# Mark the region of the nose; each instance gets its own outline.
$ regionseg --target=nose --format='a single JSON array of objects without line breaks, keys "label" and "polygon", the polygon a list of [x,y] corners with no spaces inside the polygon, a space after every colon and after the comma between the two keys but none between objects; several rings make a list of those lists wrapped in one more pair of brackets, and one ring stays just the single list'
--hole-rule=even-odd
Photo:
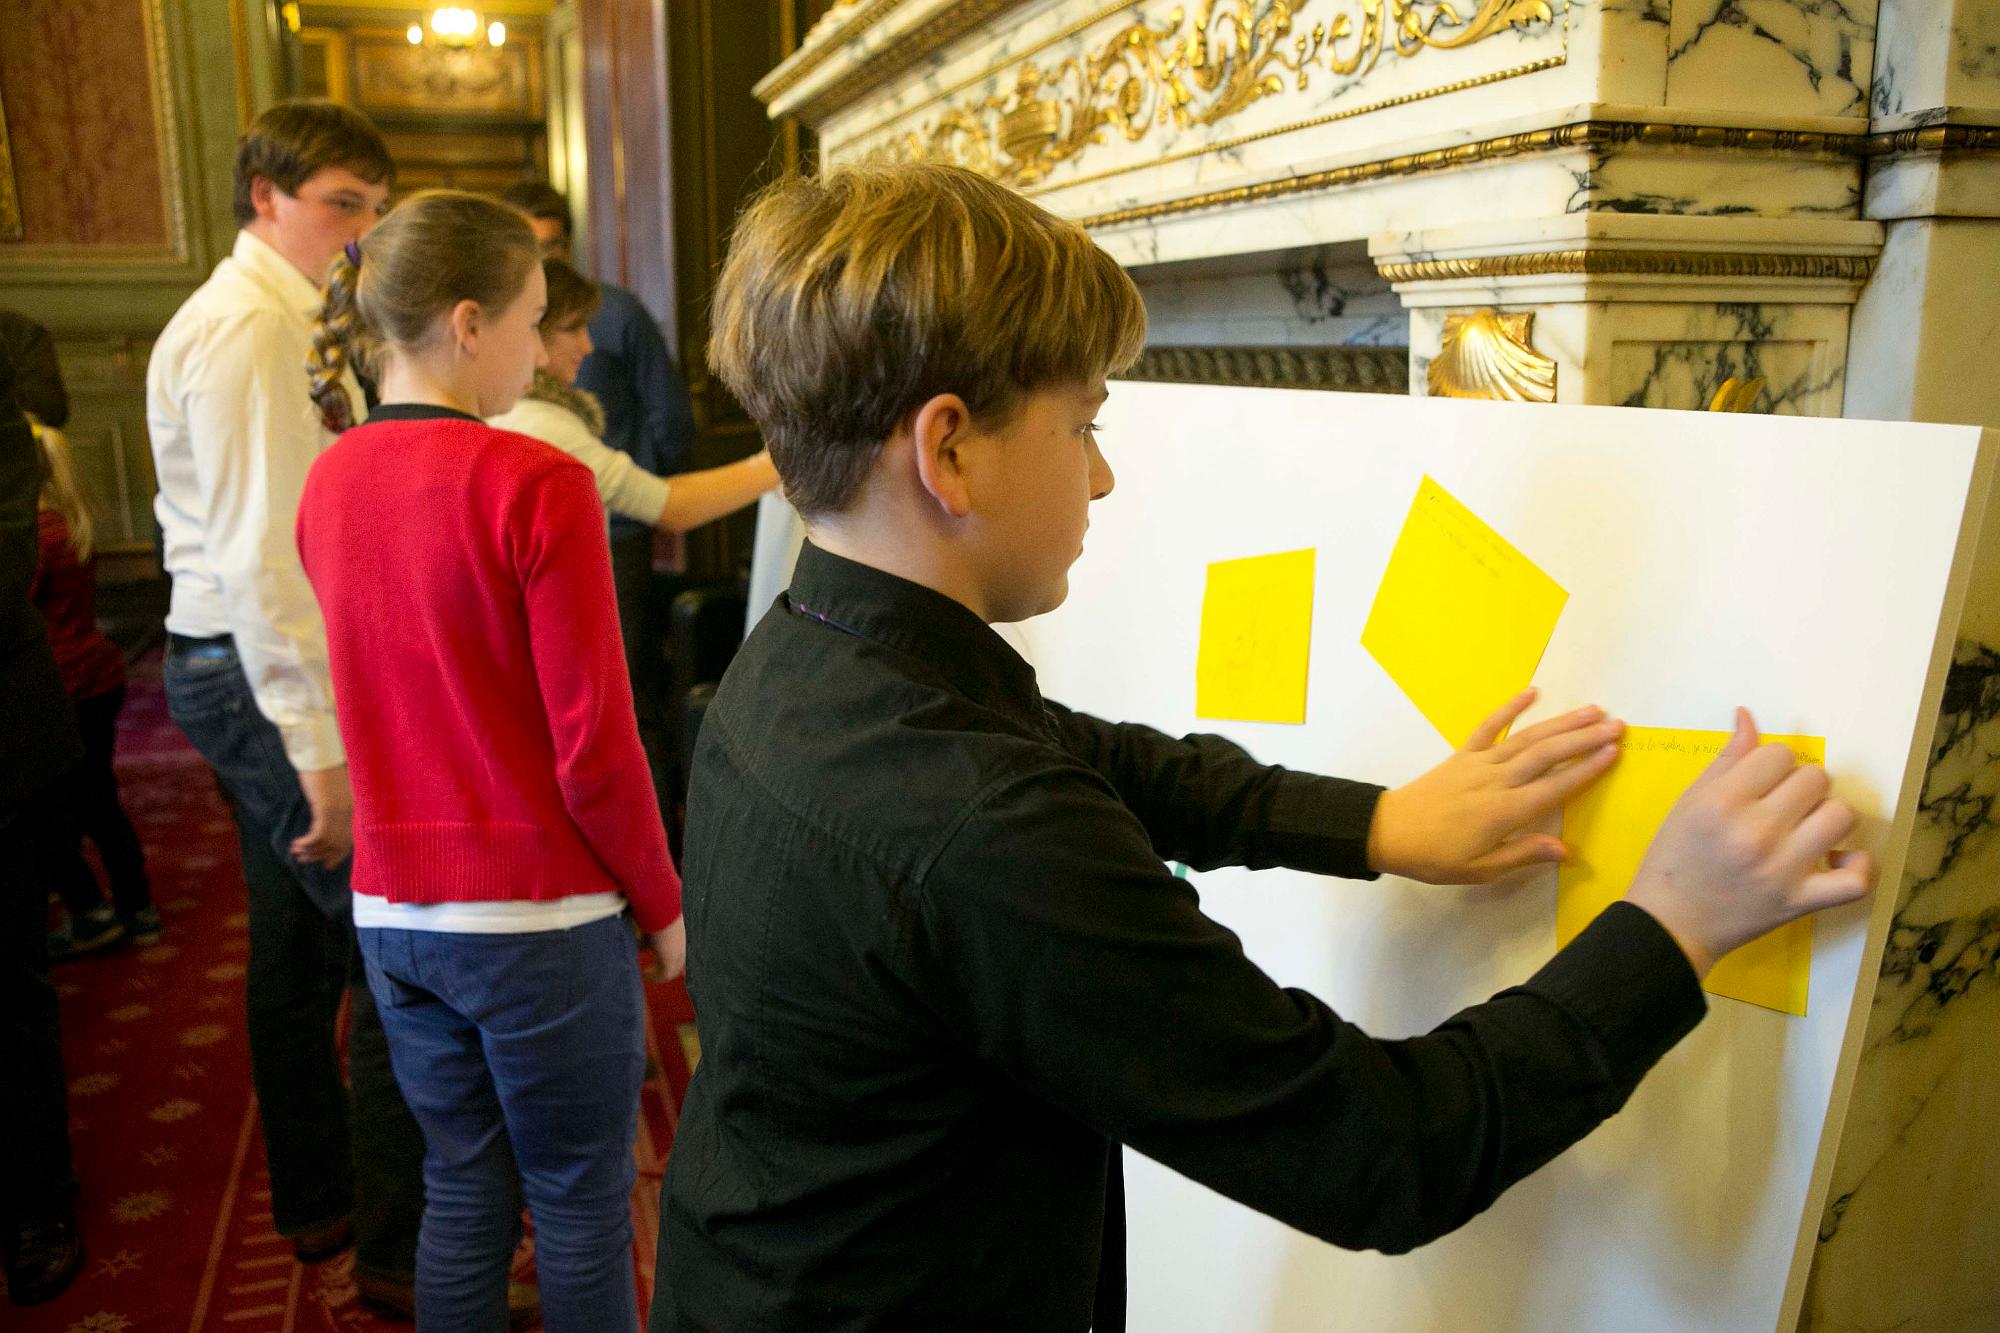
[{"label": "nose", "polygon": [[538,334],[536,341],[536,350],[534,364],[535,370],[541,370],[550,364],[550,358],[545,341]]},{"label": "nose", "polygon": [[1115,477],[1112,469],[1098,446],[1094,434],[1089,439],[1089,480],[1092,501],[1104,499],[1114,489]]},{"label": "nose", "polygon": [[594,351],[594,344],[587,329],[580,330],[580,352],[579,359],[586,358]]}]

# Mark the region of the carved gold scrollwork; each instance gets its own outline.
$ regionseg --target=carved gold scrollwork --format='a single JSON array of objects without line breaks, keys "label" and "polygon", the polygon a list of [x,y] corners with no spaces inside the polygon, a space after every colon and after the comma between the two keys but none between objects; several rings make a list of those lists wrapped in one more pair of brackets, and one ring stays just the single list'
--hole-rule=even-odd
[{"label": "carved gold scrollwork", "polygon": [[1534,312],[1504,313],[1491,309],[1445,316],[1440,353],[1429,364],[1426,384],[1430,396],[1552,403],[1556,395],[1557,362],[1535,351],[1529,343]]},{"label": "carved gold scrollwork", "polygon": [[1016,186],[1028,186],[1113,134],[1133,143],[1170,122],[1178,130],[1217,125],[1291,85],[1303,92],[1319,69],[1343,77],[1367,74],[1389,46],[1406,59],[1424,50],[1463,47],[1508,28],[1553,22],[1549,0],[1483,0],[1464,17],[1450,0],[1335,0],[1359,5],[1358,14],[1346,11],[1295,35],[1299,13],[1314,8],[1315,0],[1201,0],[1192,13],[1178,5],[1157,25],[1138,19],[1117,30],[1098,47],[1046,67],[1027,60],[1018,67],[1011,87],[972,103],[946,108],[927,127],[886,138],[866,155],[873,160],[948,160]]}]

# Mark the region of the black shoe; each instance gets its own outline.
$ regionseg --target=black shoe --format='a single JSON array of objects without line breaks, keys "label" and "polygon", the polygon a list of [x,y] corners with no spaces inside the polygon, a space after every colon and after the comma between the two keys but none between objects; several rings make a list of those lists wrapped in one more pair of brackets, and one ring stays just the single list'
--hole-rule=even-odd
[{"label": "black shoe", "polygon": [[353,1242],[353,1228],[351,1218],[343,1216],[326,1226],[290,1236],[295,1255],[300,1262],[310,1264],[325,1262],[350,1248]]},{"label": "black shoe", "polygon": [[125,935],[134,943],[143,947],[149,947],[160,942],[162,935],[162,923],[155,907],[148,906],[120,919]]},{"label": "black shoe", "polygon": [[52,962],[67,961],[108,947],[124,939],[126,933],[112,908],[102,904],[79,915],[73,915],[65,925],[48,934],[48,956]]},{"label": "black shoe", "polygon": [[5,1257],[10,1299],[15,1306],[30,1306],[50,1301],[67,1289],[81,1270],[84,1259],[84,1244],[73,1222],[63,1219],[45,1219],[17,1224],[8,1231]]}]

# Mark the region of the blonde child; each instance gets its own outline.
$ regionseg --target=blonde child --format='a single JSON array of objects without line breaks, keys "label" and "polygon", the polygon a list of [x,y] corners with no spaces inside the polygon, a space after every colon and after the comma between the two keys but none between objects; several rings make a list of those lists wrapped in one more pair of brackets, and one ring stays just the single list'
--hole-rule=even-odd
[{"label": "blonde child", "polygon": [[948,166],[865,166],[779,182],[741,217],[717,291],[710,361],[761,428],[809,536],[790,584],[735,657],[708,710],[694,757],[686,843],[694,996],[703,1051],[664,1184],[653,1330],[1007,1328],[1106,1333],[1124,1326],[1122,1144],[1307,1233],[1341,1245],[1403,1251],[1456,1228],[1616,1110],[1656,1060],[1703,1016],[1699,978],[1723,953],[1791,918],[1865,893],[1874,872],[1863,853],[1822,860],[1854,822],[1819,770],[1756,738],[1740,712],[1736,739],[1669,816],[1628,894],[1525,983],[1405,1041],[1381,1041],[1262,972],[1165,861],[1469,883],[1565,855],[1539,824],[1615,760],[1619,723],[1587,708],[1500,737],[1534,696],[1512,699],[1451,759],[1396,790],[1262,765],[1228,741],[1094,719],[1042,698],[1033,670],[990,626],[1051,611],[1063,602],[1093,503],[1114,487],[1092,417],[1145,338],[1139,291],[1082,228],[973,173]]},{"label": "blonde child", "polygon": [[357,354],[378,378],[383,404],[314,463],[299,510],[297,545],[326,621],[336,701],[354,786],[354,920],[399,1079],[426,1138],[426,1203],[417,1256],[416,1317],[426,1333],[497,1328],[504,1318],[509,1255],[522,1196],[534,1218],[544,1315],[550,1332],[632,1329],[636,1318],[630,1244],[631,1147],[644,1054],[640,976],[624,913],[630,910],[675,974],[683,954],[678,885],[637,737],[618,633],[604,518],[589,469],[547,444],[484,424],[512,407],[545,359],[537,329],[546,296],[535,238],[519,214],[475,195],[436,190],[412,196],[333,265],[312,373],[329,386]]}]

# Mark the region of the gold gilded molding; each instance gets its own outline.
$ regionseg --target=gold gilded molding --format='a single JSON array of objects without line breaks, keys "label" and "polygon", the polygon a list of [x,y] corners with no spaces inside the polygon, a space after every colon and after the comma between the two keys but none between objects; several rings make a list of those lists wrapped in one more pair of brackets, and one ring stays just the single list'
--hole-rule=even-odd
[{"label": "gold gilded molding", "polygon": [[1214,153],[1225,152],[1255,142],[1473,88],[1564,65],[1567,56],[1558,55],[1526,64],[1356,106],[1303,121],[1279,126],[1144,161],[1081,176],[1067,176],[1059,181],[1022,192],[1031,197],[1037,197],[1130,173]]},{"label": "gold gilded molding", "polygon": [[7,131],[4,102],[0,102],[0,241],[19,241],[24,233],[24,226],[14,174],[10,144]]},{"label": "gold gilded molding", "polygon": [[1283,178],[1083,216],[1077,220],[1089,228],[1112,227],[1186,213],[1315,192],[1389,177],[1455,168],[1488,161],[1580,148],[1613,148],[1637,143],[1656,148],[1694,146],[1713,150],[1829,156],[1857,153],[1866,136],[1619,121],[1582,121],[1443,148],[1346,165]]},{"label": "gold gilded molding", "polygon": [[1115,378],[1137,381],[1400,394],[1408,389],[1407,348],[1366,346],[1148,346],[1136,364]]},{"label": "gold gilded molding", "polygon": [[1398,263],[1377,263],[1377,273],[1392,283],[1562,275],[1656,275],[1707,278],[1793,278],[1864,281],[1872,271],[1873,257],[1856,255],[1817,255],[1578,248],[1565,250]]},{"label": "gold gilded molding", "polygon": [[1744,413],[1752,411],[1756,400],[1766,382],[1763,377],[1751,377],[1741,380],[1731,375],[1718,388],[1707,407],[1707,411]]},{"label": "gold gilded molding", "polygon": [[[897,78],[992,17],[1022,4],[1025,0],[958,0],[898,37],[895,42],[800,103],[790,113],[815,126],[833,113]],[[753,91],[768,103],[793,86],[811,70],[785,71],[790,81],[779,87],[774,84],[759,84]],[[842,45],[836,41],[813,59],[814,68]],[[895,7],[895,2],[882,5],[882,14]],[[866,24],[855,24],[857,33]]]},{"label": "gold gilded molding", "polygon": [[1343,77],[1365,76],[1391,47],[1405,60],[1427,49],[1458,48],[1512,28],[1555,22],[1549,0],[1483,0],[1463,17],[1449,0],[1334,0],[1359,7],[1359,22],[1345,9],[1304,32],[1296,30],[1316,0],[1202,0],[1193,11],[1177,5],[1156,25],[1141,17],[1125,24],[1091,49],[1047,66],[1023,59],[1015,68],[1011,84],[976,101],[946,108],[926,126],[884,138],[865,151],[865,160],[944,160],[1022,188],[1038,182],[1057,166],[1116,136],[1134,144],[1169,123],[1180,132],[1222,124],[1271,95],[1308,89],[1316,71]]},{"label": "gold gilded molding", "polygon": [[1426,370],[1429,396],[1547,403],[1556,400],[1557,362],[1536,351],[1530,344],[1534,312],[1503,312],[1489,309],[1445,316],[1440,351]]},{"label": "gold gilded molding", "polygon": [[1975,126],[1944,124],[1869,135],[1862,140],[1860,151],[1864,156],[1884,156],[1914,153],[1939,153],[1985,155],[2000,153],[2000,127]]},{"label": "gold gilded molding", "polygon": [[827,61],[842,46],[834,37],[834,31],[852,28],[857,33],[872,25],[906,0],[873,0],[858,14],[851,12],[864,5],[864,0],[837,0],[836,4],[808,29],[798,46],[796,62],[789,68],[781,67],[757,87],[757,95],[768,103],[792,88]]}]

